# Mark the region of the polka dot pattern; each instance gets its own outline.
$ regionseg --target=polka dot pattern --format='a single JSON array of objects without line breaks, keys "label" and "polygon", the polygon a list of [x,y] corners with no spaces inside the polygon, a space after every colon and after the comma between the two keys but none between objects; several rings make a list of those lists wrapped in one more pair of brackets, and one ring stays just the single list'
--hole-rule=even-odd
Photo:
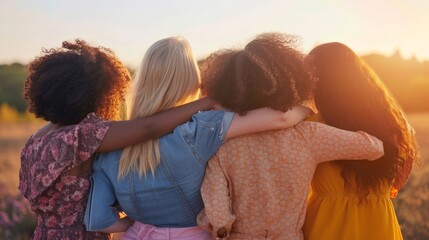
[{"label": "polka dot pattern", "polygon": [[228,231],[230,239],[303,239],[301,229],[304,221],[306,201],[312,176],[318,163],[332,160],[347,159],[378,159],[383,153],[383,145],[378,139],[362,132],[351,132],[338,129],[317,122],[302,122],[294,127],[285,130],[265,132],[241,137],[233,139],[224,144],[213,158],[209,161],[201,191],[205,206],[205,210],[199,217],[199,223],[209,222],[215,237],[218,229],[225,227]]}]

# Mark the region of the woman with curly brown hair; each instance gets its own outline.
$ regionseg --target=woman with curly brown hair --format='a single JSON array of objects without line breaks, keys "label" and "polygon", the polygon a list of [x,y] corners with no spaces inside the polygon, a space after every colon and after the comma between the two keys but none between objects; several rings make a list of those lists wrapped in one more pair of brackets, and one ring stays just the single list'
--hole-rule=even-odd
[{"label": "woman with curly brown hair", "polygon": [[49,122],[30,138],[21,153],[21,163],[19,189],[29,201],[32,209],[36,214],[38,222],[32,239],[109,239],[109,234],[86,232],[83,222],[84,211],[88,196],[90,184],[91,164],[96,152],[113,150],[158,137],[169,132],[177,125],[190,119],[192,114],[203,109],[211,109],[213,101],[205,99],[152,116],[128,121],[111,121],[120,119],[120,109],[124,102],[125,91],[131,79],[126,68],[109,49],[91,46],[80,40],[74,42],[64,42],[61,48],[45,50],[43,55],[31,62],[29,66],[30,74],[25,83],[24,92],[29,111]]},{"label": "woman with curly brown hair", "polygon": [[[287,239],[291,240],[303,238],[301,228],[304,222],[306,200],[312,175],[318,163],[340,159],[377,159],[383,154],[383,145],[378,139],[363,132],[352,132],[342,130],[318,123],[304,121],[289,129],[265,132],[231,139],[219,149],[215,156],[209,161],[201,191],[206,211],[200,215],[199,224],[208,225],[212,232],[213,237],[236,239]],[[262,34],[246,45],[243,50],[233,50],[221,51],[210,56],[206,62],[206,68],[202,76],[206,93],[227,108],[243,113],[257,107],[268,107],[285,110],[296,104],[309,99],[315,82],[302,63],[303,55],[294,49],[295,38],[279,34]]]},{"label": "woman with curly brown hair", "polygon": [[417,158],[418,152],[414,132],[408,123],[400,107],[391,94],[371,68],[348,47],[341,43],[333,42],[315,47],[305,59],[319,81],[315,93],[315,103],[321,118],[328,125],[351,131],[363,130],[383,141],[385,154],[379,160],[371,162],[359,161],[337,161],[318,165],[312,181],[304,229],[305,239],[329,240],[333,239],[368,240],[388,239],[393,240],[403,239],[391,200],[404,185],[409,177],[413,163]]}]

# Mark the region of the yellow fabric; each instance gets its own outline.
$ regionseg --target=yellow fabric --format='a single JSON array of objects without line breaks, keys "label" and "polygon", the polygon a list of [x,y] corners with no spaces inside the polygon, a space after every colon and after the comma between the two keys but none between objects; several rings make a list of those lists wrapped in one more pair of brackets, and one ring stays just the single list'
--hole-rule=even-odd
[{"label": "yellow fabric", "polygon": [[[341,175],[341,168],[334,162],[326,162],[318,165],[314,174],[311,185],[311,191],[308,198],[306,215],[303,230],[305,240],[311,240],[403,240],[402,236],[392,202],[390,198],[390,187],[387,183],[382,185],[378,191],[371,191],[366,201],[359,203],[359,199],[357,195],[353,190],[356,185],[352,181],[350,190],[344,190],[344,181]],[[317,121],[322,121],[317,115],[308,120]]]}]

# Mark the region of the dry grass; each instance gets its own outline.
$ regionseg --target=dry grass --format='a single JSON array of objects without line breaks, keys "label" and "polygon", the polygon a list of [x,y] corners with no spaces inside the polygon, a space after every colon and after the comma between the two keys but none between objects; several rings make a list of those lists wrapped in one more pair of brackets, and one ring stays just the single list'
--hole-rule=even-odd
[{"label": "dry grass", "polygon": [[408,116],[409,121],[416,131],[416,135],[421,151],[421,159],[420,164],[414,167],[410,179],[405,187],[394,201],[395,208],[404,238],[405,239],[429,239],[429,178],[427,177],[429,174],[429,113],[424,114],[413,114]]},{"label": "dry grass", "polygon": [[422,157],[421,160],[421,166],[414,169],[418,172],[423,168],[426,167],[424,163],[429,161],[429,113],[426,114],[415,114],[407,116],[411,124],[414,128],[416,131],[416,135],[420,148]]},{"label": "dry grass", "polygon": [[0,123],[0,185],[4,185],[4,190],[6,193],[15,194],[17,193],[19,166],[20,168],[20,153],[27,140],[31,135],[34,132],[41,127],[45,123],[39,122],[41,123]]}]

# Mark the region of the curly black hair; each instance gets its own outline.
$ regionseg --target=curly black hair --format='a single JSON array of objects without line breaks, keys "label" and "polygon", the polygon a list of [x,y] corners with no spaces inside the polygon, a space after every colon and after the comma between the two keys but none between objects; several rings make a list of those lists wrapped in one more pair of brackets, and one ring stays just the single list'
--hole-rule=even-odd
[{"label": "curly black hair", "polygon": [[240,50],[221,50],[212,54],[203,62],[201,67],[202,75],[202,93],[216,100],[223,106],[233,111],[244,114],[249,110],[264,107],[268,107],[282,111],[286,111],[294,105],[302,102],[311,98],[312,91],[315,85],[315,80],[303,65],[303,54],[296,50],[297,37],[289,35],[277,33],[265,33],[258,36],[246,45],[244,49]]},{"label": "curly black hair", "polygon": [[120,118],[120,110],[125,101],[125,96],[127,88],[131,80],[130,74],[126,68],[110,49],[102,47],[92,47],[84,41],[78,39],[73,42],[63,42],[61,48],[49,49],[43,49],[43,54],[32,61],[28,67],[30,73],[24,85],[24,96],[28,106],[28,110],[33,113],[38,117],[56,124],[64,125],[77,124],[89,113],[94,112],[100,117],[110,120],[115,120]]}]

